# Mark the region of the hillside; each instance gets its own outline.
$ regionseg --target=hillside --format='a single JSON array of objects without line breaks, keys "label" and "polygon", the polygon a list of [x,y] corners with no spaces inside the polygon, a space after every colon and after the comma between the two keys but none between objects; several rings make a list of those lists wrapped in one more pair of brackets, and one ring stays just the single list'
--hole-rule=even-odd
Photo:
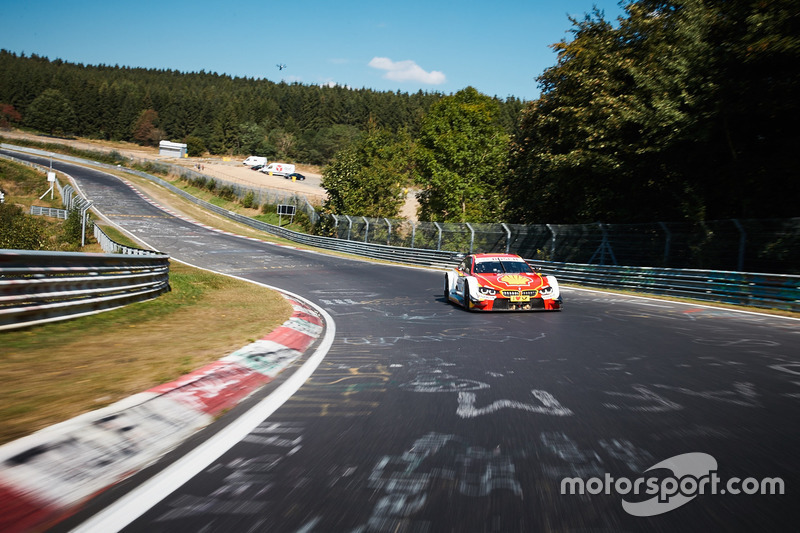
[{"label": "hillside", "polygon": [[[428,108],[444,95],[419,91],[414,94],[311,85],[278,83],[248,78],[234,78],[213,73],[183,73],[172,71],[77,64],[0,50],[0,104],[10,105],[29,126],[47,133],[72,135],[103,140],[125,141],[155,146],[160,138],[187,143],[200,154],[206,151],[215,155],[263,155],[275,160],[321,165],[329,162],[335,153],[370,127],[415,131]],[[512,128],[522,104],[518,99],[502,101],[508,128]],[[35,102],[44,95],[46,102]]]}]

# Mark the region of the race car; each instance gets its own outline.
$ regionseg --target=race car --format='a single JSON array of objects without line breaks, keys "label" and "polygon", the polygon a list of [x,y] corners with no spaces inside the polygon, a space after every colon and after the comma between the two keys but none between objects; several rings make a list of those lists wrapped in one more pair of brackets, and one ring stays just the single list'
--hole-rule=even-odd
[{"label": "race car", "polygon": [[498,311],[560,310],[562,302],[558,282],[554,276],[541,274],[533,270],[523,258],[514,254],[479,254],[468,254],[455,269],[445,273],[444,288],[444,296],[448,301],[461,305],[467,310]]}]

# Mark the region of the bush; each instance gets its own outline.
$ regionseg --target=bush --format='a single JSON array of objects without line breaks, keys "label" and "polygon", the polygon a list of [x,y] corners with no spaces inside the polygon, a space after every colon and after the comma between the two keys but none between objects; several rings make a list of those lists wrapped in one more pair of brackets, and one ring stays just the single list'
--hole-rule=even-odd
[{"label": "bush", "polygon": [[40,221],[29,215],[26,215],[20,207],[15,204],[0,204],[0,248],[28,250],[40,250],[46,247],[46,238],[44,229]]},{"label": "bush", "polygon": [[[253,191],[248,191],[244,197],[241,202],[242,206],[246,208],[250,208],[254,207],[255,201],[255,195]],[[256,204],[255,207],[259,207]]]},{"label": "bush", "polygon": [[223,199],[231,201],[236,198],[235,192],[233,186],[225,185],[226,186],[219,187],[217,192],[217,196]]},{"label": "bush", "polygon": [[82,224],[81,211],[77,209],[70,209],[67,219],[63,225],[63,234],[62,241],[71,244],[80,245],[82,234]]},{"label": "bush", "polygon": [[198,157],[203,155],[207,150],[206,146],[202,138],[195,136],[191,135],[187,137],[185,141],[187,145],[187,154],[191,157]]}]

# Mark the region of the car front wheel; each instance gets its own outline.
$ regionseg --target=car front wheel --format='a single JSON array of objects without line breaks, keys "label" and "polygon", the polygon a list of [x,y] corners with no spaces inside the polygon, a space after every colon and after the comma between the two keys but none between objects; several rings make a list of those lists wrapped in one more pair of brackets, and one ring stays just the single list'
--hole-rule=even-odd
[{"label": "car front wheel", "polygon": [[464,282],[464,287],[463,300],[465,309],[472,312],[472,305],[470,300],[471,286],[470,280],[466,279]]}]

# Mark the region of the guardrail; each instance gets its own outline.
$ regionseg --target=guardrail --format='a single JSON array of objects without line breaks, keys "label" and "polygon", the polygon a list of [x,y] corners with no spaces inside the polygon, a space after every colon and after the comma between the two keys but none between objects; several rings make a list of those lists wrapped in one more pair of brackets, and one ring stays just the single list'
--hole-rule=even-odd
[{"label": "guardrail", "polygon": [[0,250],[0,330],[12,329],[72,318],[114,309],[131,303],[149,300],[169,291],[169,256],[165,254],[141,256],[116,254],[92,254],[72,252],[29,251],[17,250]]},{"label": "guardrail", "polygon": [[149,250],[132,247],[120,244],[111,239],[97,224],[93,224],[94,232],[93,230],[94,236],[101,248],[107,253],[133,255],[156,256],[163,256],[162,252],[157,252]]},{"label": "guardrail", "polygon": [[725,271],[607,266],[527,260],[531,266],[553,274],[562,282],[603,288],[624,289],[662,295],[688,298],[704,301],[786,310],[796,312],[800,311],[800,276],[779,274],[747,273]]},{"label": "guardrail", "polygon": [[69,214],[68,210],[62,209],[52,208],[32,205],[30,211],[30,215],[45,216],[54,217],[59,219],[66,220]]},{"label": "guardrail", "polygon": [[[613,289],[624,289],[654,294],[688,298],[704,301],[784,310],[800,312],[800,276],[794,275],[640,267],[611,266],[526,260],[533,266],[555,275],[562,282]],[[240,215],[199,200],[204,207],[238,222],[301,244],[381,260],[413,265],[440,268],[451,268],[460,261],[458,252],[399,247],[309,235],[282,228]]]},{"label": "guardrail", "polygon": [[[749,273],[726,271],[677,269],[646,267],[596,265],[528,260],[531,265],[556,275],[562,282],[613,289],[625,289],[655,294],[692,298],[704,301],[780,309],[800,313],[800,276],[785,274]],[[301,244],[349,254],[412,265],[449,269],[459,263],[458,252],[392,246],[304,234],[262,222],[227,210],[195,197],[164,180],[140,171],[98,164],[116,170],[121,170],[150,180],[208,210],[261,231]]]}]

